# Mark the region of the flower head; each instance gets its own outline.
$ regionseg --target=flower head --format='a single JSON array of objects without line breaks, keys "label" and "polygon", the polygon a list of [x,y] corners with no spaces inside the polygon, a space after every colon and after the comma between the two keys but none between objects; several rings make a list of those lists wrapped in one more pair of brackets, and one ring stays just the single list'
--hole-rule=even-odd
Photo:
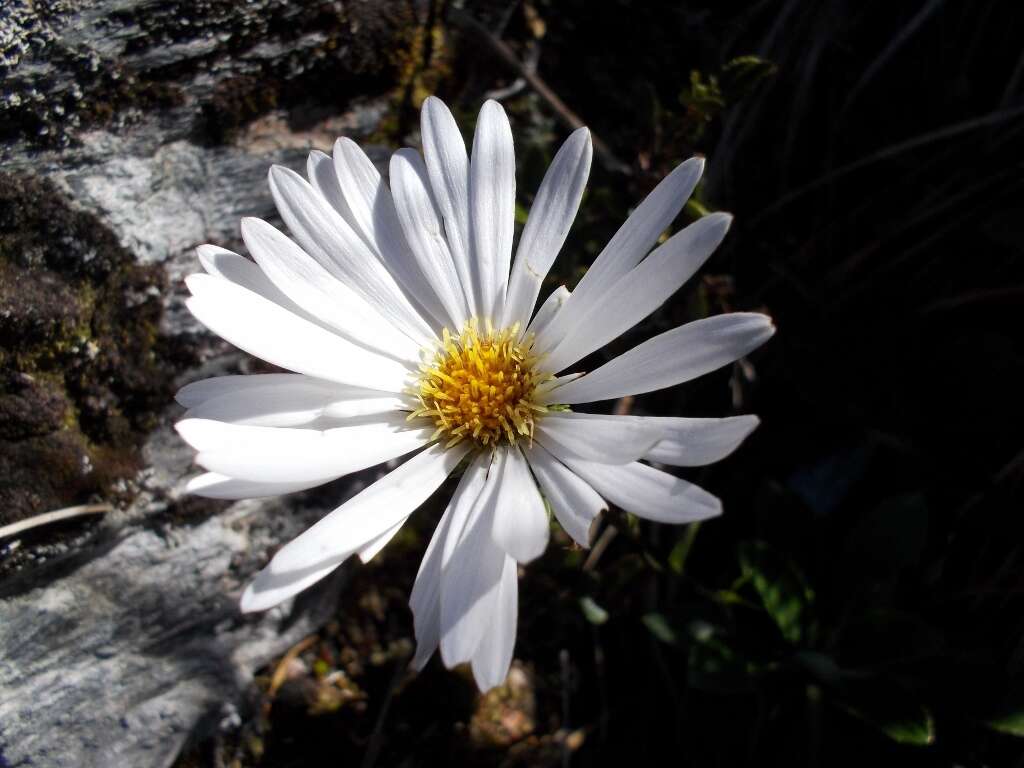
[{"label": "flower head", "polygon": [[590,167],[592,148],[588,130],[579,128],[562,146],[543,180],[513,257],[515,169],[511,129],[501,106],[489,100],[480,112],[470,160],[454,119],[442,102],[430,97],[422,111],[423,155],[405,148],[392,156],[388,184],[354,142],[340,138],[331,155],[311,153],[305,179],[284,167],[271,168],[270,188],[292,239],[259,218],[242,220],[242,236],[255,262],[208,244],[197,249],[205,274],[190,275],[188,306],[198,319],[233,345],[293,373],[217,377],[189,384],[177,396],[188,412],[177,427],[208,472],[190,481],[189,491],[214,498],[244,498],[295,492],[398,457],[411,457],[280,549],[241,597],[243,611],[267,610],[320,580],[353,554],[367,561],[383,548],[408,518],[460,465],[465,468],[423,558],[411,597],[417,643],[416,666],[422,666],[438,647],[446,665],[470,662],[481,690],[503,682],[512,657],[517,617],[518,567],[543,553],[550,533],[546,502],[569,536],[586,548],[594,519],[611,503],[641,517],[674,524],[701,520],[721,513],[717,497],[653,465],[698,466],[719,460],[734,450],[758,423],[754,415],[717,419],[615,416],[577,412],[573,406],[671,387],[741,358],[772,335],[771,321],[761,314],[735,313],[699,320],[655,336],[590,372],[564,372],[651,314],[695,272],[723,239],[731,219],[723,213],[705,216],[650,250],[681,209],[702,174],[702,159],[683,162],[636,208],[573,291],[557,288],[534,312],[543,282],[575,218]]}]

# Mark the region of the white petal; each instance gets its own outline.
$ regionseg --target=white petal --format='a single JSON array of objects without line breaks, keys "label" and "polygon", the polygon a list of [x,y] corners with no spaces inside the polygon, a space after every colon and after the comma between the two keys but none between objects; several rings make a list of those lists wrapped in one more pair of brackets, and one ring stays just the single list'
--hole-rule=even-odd
[{"label": "white petal", "polygon": [[621,417],[655,421],[666,430],[666,437],[643,457],[648,460],[675,466],[703,466],[720,460],[732,453],[759,424],[759,419],[752,414],[718,419],[708,418],[655,417]]},{"label": "white petal", "polygon": [[614,283],[640,262],[660,235],[676,217],[695,187],[703,171],[704,160],[696,157],[684,162],[664,179],[658,185],[634,211],[605,247],[577,285],[565,306],[566,314],[560,316],[538,340],[538,351],[548,351],[571,329],[573,320],[583,316],[595,305]]},{"label": "white petal", "polygon": [[535,441],[526,452],[527,458],[543,492],[561,526],[580,546],[589,547],[591,527],[595,518],[603,511],[607,510],[607,505],[600,495],[587,483],[550,454],[540,443]]},{"label": "white petal", "polygon": [[553,451],[555,455],[606,499],[624,510],[647,519],[668,523],[684,523],[702,520],[721,514],[721,501],[700,487],[668,473],[638,462],[616,466],[578,460],[566,454]]},{"label": "white petal", "polygon": [[657,423],[624,419],[620,416],[569,412],[552,412],[535,421],[536,438],[549,447],[552,443],[560,446],[563,450],[581,459],[610,464],[625,464],[640,459],[665,437],[665,432]]},{"label": "white petal", "polygon": [[283,483],[257,482],[233,478],[217,473],[206,473],[188,481],[184,490],[188,493],[207,498],[231,500],[275,496],[290,493],[314,487],[320,482]]},{"label": "white petal", "polygon": [[189,383],[180,389],[175,396],[176,402],[187,408],[191,408],[211,399],[233,394],[240,396],[247,390],[263,388],[276,385],[287,387],[294,385],[322,387],[324,392],[331,391],[336,387],[342,391],[346,389],[343,385],[311,378],[298,374],[279,374],[228,375],[204,379]]},{"label": "white petal", "polygon": [[[355,218],[344,198],[331,156],[319,150],[313,150],[307,158],[307,176],[311,185],[345,220],[353,229],[357,228]],[[323,266],[330,269],[333,264]]]},{"label": "white petal", "polygon": [[408,428],[403,415],[370,417],[373,421],[323,430],[238,425],[203,419],[185,419],[174,425],[182,437],[199,452],[195,461],[206,469],[236,478],[265,482],[299,482],[332,479],[401,456],[427,444],[433,431],[432,427]]},{"label": "white petal", "polygon": [[334,145],[334,162],[342,193],[356,222],[356,229],[363,237],[399,285],[413,301],[415,306],[444,325],[446,320],[445,313],[436,295],[426,282],[414,260],[397,216],[391,192],[374,164],[358,145],[348,138],[339,138]]},{"label": "white petal", "polygon": [[515,204],[515,161],[511,128],[504,110],[498,102],[489,99],[480,110],[473,142],[469,189],[472,266],[477,294],[482,301],[478,307],[481,320],[490,320],[498,325],[501,319],[509,275],[514,228]]},{"label": "white petal", "polygon": [[270,188],[281,216],[303,249],[337,276],[391,322],[421,346],[425,346],[434,335],[430,327],[412,305],[393,277],[368,246],[344,219],[301,176],[282,166],[273,166],[269,174]]},{"label": "white petal", "polygon": [[[552,350],[545,359],[545,365],[553,372],[560,371],[613,340],[651,314],[690,278],[718,246],[728,230],[732,217],[723,213],[715,213],[704,217],[679,232],[658,248],[631,271],[613,285],[585,316],[577,316],[570,324],[567,335]],[[576,312],[571,304],[565,311]]]},{"label": "white petal", "polygon": [[321,320],[293,301],[276,286],[257,264],[241,255],[216,246],[206,244],[198,246],[196,250],[202,265],[207,273],[224,279],[249,290],[301,317],[323,327],[328,327]]},{"label": "white petal", "polygon": [[410,606],[414,616],[414,627],[417,644],[416,653],[412,663],[417,670],[422,669],[437,648],[440,640],[440,597],[443,550],[452,517],[464,517],[476,502],[486,481],[489,458],[485,461],[482,453],[467,468],[435,530],[421,562],[410,598]]},{"label": "white petal", "polygon": [[[326,415],[338,418],[383,412],[404,407],[403,399],[381,391],[357,387],[314,378],[300,374],[277,373],[271,374],[228,375],[204,379],[185,385],[175,396],[176,402],[189,409],[211,400],[232,397],[243,401],[247,392],[254,390],[277,389],[283,392],[294,392],[300,398],[307,398],[311,400],[319,394],[325,404]],[[380,409],[384,403],[389,404],[387,408]]]},{"label": "white petal", "polygon": [[591,402],[653,391],[691,380],[741,358],[766,341],[775,332],[769,317],[755,313],[731,313],[698,320],[653,337],[582,377],[546,391],[543,396],[548,403],[576,403]]},{"label": "white petal", "polygon": [[241,231],[246,245],[268,278],[297,305],[310,312],[344,337],[370,350],[413,364],[418,363],[421,347],[358,294],[331,274],[290,239],[265,221],[254,218],[242,218]]},{"label": "white petal", "polygon": [[448,245],[467,300],[470,316],[478,314],[478,300],[475,294],[470,264],[469,215],[469,163],[463,139],[453,116],[444,103],[432,95],[424,101],[421,114],[421,131],[424,155],[435,200],[443,216]]},{"label": "white petal", "polygon": [[521,236],[509,284],[502,326],[509,326],[518,321],[525,328],[530,318],[544,279],[564,243],[579,207],[590,169],[593,145],[587,128],[578,128],[562,145],[551,164],[540,186]]},{"label": "white petal", "polygon": [[385,532],[371,541],[357,552],[358,556],[363,563],[367,563],[381,551],[391,540],[403,526],[406,521],[403,519]]},{"label": "white petal", "polygon": [[500,482],[505,451],[494,452],[487,480],[475,504],[467,510],[461,506],[454,508],[442,553],[440,648],[444,664],[450,667],[471,659],[486,631],[490,616],[490,605],[499,587],[506,554],[491,537],[494,511],[501,488]]},{"label": "white petal", "polygon": [[281,572],[273,572],[268,567],[259,572],[243,593],[240,603],[241,610],[246,613],[267,610],[294,596],[328,575],[340,565],[344,558],[338,557],[333,559],[291,571]]},{"label": "white petal", "polygon": [[516,636],[518,607],[518,580],[517,565],[514,558],[506,555],[500,579],[499,587],[492,599],[490,618],[485,632],[471,660],[471,666],[474,678],[480,691],[485,692],[501,684],[506,680],[512,659]]},{"label": "white petal", "polygon": [[513,447],[505,451],[499,490],[496,501],[492,530],[494,541],[507,553],[521,563],[526,563],[540,556],[546,548],[550,532],[547,513],[541,496],[527,463],[518,447]]},{"label": "white petal", "polygon": [[436,444],[413,457],[330,513],[284,547],[276,554],[268,568],[275,572],[286,572],[318,563],[346,557],[360,550],[404,520],[430,496],[452,472],[470,448],[461,446],[446,449]]},{"label": "white petal", "polygon": [[527,329],[526,334],[532,333],[536,335],[542,333],[547,326],[564,304],[570,294],[569,290],[563,285],[553,291],[543,303],[530,323]]},{"label": "white petal", "polygon": [[448,315],[453,330],[462,329],[469,317],[467,300],[444,235],[442,219],[432,195],[426,168],[419,154],[411,149],[401,149],[392,156],[390,164],[390,176],[397,216],[419,268]]},{"label": "white petal", "polygon": [[185,280],[194,295],[185,302],[191,312],[212,331],[240,349],[275,365],[314,377],[389,392],[402,392],[407,385],[409,370],[399,362],[373,353],[295,315],[248,290],[209,275],[195,274]]},{"label": "white petal", "polygon": [[[332,392],[331,383],[298,376],[299,381],[284,384],[276,383],[223,394],[206,400],[187,411],[184,418],[210,419],[235,424],[269,427],[299,427],[362,416],[388,414],[408,407],[402,398],[371,390],[363,390],[337,385]],[[345,426],[340,423],[329,426]]]}]

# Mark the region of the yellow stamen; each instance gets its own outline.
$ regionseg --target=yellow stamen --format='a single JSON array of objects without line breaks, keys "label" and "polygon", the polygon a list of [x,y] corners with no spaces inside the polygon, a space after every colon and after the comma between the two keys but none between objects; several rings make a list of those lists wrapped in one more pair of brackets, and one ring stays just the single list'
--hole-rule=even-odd
[{"label": "yellow stamen", "polygon": [[496,332],[488,321],[483,331],[474,319],[456,336],[445,327],[440,344],[424,357],[430,361],[420,365],[421,375],[417,385],[409,392],[421,405],[409,416],[431,418],[436,426],[435,438],[447,435],[448,447],[468,438],[483,446],[494,445],[504,440],[513,444],[520,438],[532,439],[535,418],[548,411],[546,407],[534,401],[536,386],[553,377],[536,369],[537,358],[531,355],[532,336],[520,340],[518,324]]}]

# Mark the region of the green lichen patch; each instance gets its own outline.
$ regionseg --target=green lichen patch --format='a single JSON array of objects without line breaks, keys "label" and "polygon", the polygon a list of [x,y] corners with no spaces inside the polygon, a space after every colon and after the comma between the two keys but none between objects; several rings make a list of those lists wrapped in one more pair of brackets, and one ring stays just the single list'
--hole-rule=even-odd
[{"label": "green lichen patch", "polygon": [[158,267],[137,265],[111,232],[90,215],[76,209],[51,183],[32,177],[0,174],[0,371],[0,524],[97,497],[112,500],[116,480],[132,476],[140,465],[138,450],[142,438],[169,397],[168,347],[158,333],[164,276]]}]

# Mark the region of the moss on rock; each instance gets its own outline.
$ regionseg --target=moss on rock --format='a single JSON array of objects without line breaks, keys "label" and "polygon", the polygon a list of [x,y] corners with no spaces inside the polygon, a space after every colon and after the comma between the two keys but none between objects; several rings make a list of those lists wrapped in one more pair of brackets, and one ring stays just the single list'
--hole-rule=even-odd
[{"label": "moss on rock", "polygon": [[77,210],[53,184],[31,176],[0,175],[0,371],[0,511],[0,523],[11,522],[50,509],[109,494],[113,483],[136,472],[140,440],[170,396],[166,345],[158,336],[164,275],[160,267],[138,265],[111,233],[90,214]]}]

